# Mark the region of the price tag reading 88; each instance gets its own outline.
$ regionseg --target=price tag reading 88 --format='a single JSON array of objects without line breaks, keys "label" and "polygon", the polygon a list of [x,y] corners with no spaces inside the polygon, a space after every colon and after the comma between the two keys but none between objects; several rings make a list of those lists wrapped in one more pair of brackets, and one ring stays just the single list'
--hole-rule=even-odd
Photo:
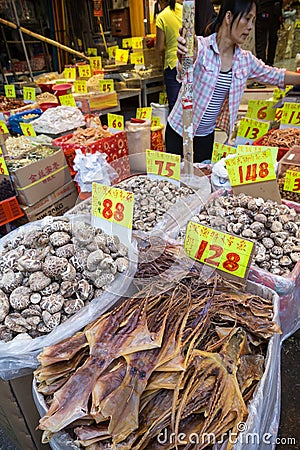
[{"label": "price tag reading 88", "polygon": [[248,103],[248,107],[246,117],[254,119],[256,119],[264,121],[272,121],[275,119],[275,115],[276,111],[273,107],[275,105],[276,101],[261,100],[249,100]]},{"label": "price tag reading 88", "polygon": [[5,85],[4,84],[5,96],[8,98],[16,98],[15,86],[13,85],[7,85],[9,84]]},{"label": "price tag reading 88", "polygon": [[31,136],[35,137],[36,135],[35,131],[32,124],[28,123],[21,123],[19,124],[24,136]]},{"label": "price tag reading 88", "polygon": [[156,151],[151,150],[147,149],[146,152],[146,160],[147,174],[151,174],[169,178],[180,182],[180,163],[181,157],[178,155]]},{"label": "price tag reading 88", "polygon": [[0,133],[3,134],[9,134],[9,131],[4,121],[0,121]]},{"label": "price tag reading 88", "polygon": [[114,91],[114,83],[113,79],[106,79],[102,80],[99,80],[99,88],[100,92],[110,92]]},{"label": "price tag reading 88", "polygon": [[250,144],[268,132],[269,127],[269,123],[265,122],[261,122],[253,119],[242,118],[239,125],[237,133],[236,144]]},{"label": "price tag reading 88", "polygon": [[7,175],[9,174],[5,161],[3,157],[0,157],[0,175]]},{"label": "price tag reading 88", "polygon": [[75,93],[82,93],[86,94],[88,92],[87,89],[87,84],[85,80],[77,80],[79,81],[75,81],[74,84]]},{"label": "price tag reading 88", "polygon": [[296,103],[284,103],[282,110],[281,125],[291,125],[295,126],[300,127],[300,104]]},{"label": "price tag reading 88", "polygon": [[78,66],[79,74],[80,77],[83,78],[90,78],[91,76],[91,66],[87,64],[83,65]]},{"label": "price tag reading 88", "polygon": [[285,180],[283,189],[284,191],[295,192],[300,193],[300,172],[291,170],[287,170],[285,176]]},{"label": "price tag reading 88", "polygon": [[132,224],[134,200],[134,194],[123,190],[93,182],[92,185],[92,215],[100,218],[120,225],[126,228],[132,229]]},{"label": "price tag reading 88", "polygon": [[255,183],[272,180],[276,180],[275,168],[271,151],[269,149],[262,151],[234,157],[226,160],[226,168],[228,172],[228,175],[231,186],[237,186]]},{"label": "price tag reading 88", "polygon": [[33,87],[23,87],[23,99],[29,101],[34,101],[35,99],[35,88]]},{"label": "price tag reading 88", "polygon": [[139,119],[147,119],[151,120],[152,114],[152,107],[144,107],[142,108],[137,108],[136,114],[136,118]]},{"label": "price tag reading 88", "polygon": [[108,127],[111,128],[124,131],[124,117],[125,116],[108,113],[107,115],[108,123]]},{"label": "price tag reading 88", "polygon": [[188,223],[184,245],[185,253],[193,259],[222,271],[240,278],[245,278],[247,273],[254,246],[254,242],[225,233],[213,229],[191,221]]}]

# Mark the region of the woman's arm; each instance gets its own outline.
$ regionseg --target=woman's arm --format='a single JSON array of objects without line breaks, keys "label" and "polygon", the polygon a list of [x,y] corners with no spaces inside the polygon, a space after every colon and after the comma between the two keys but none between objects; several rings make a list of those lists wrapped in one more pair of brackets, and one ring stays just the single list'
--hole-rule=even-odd
[{"label": "woman's arm", "polygon": [[300,84],[300,73],[288,71],[286,71],[284,81],[285,81],[285,85],[293,85]]},{"label": "woman's arm", "polygon": [[163,51],[165,46],[165,35],[164,31],[163,31],[158,27],[156,27],[156,43],[155,48],[159,51]]}]

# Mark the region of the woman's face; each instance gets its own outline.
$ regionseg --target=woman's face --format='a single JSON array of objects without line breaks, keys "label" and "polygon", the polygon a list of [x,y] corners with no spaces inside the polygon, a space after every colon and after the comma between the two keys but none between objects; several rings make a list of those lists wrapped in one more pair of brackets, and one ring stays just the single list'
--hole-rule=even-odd
[{"label": "woman's face", "polygon": [[231,29],[231,37],[235,44],[243,44],[250,33],[254,25],[254,23],[256,12],[256,8],[255,4],[253,4],[251,9],[248,14],[243,14],[240,18],[235,20]]}]

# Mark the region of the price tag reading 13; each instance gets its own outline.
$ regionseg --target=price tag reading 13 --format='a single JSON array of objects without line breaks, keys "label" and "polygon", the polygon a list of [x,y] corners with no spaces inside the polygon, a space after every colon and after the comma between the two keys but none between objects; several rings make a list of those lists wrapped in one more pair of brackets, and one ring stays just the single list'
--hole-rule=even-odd
[{"label": "price tag reading 13", "polygon": [[265,181],[276,180],[276,176],[272,153],[270,150],[265,150],[258,152],[234,157],[226,160],[226,166],[230,183],[232,187],[237,186],[261,182]]},{"label": "price tag reading 13", "polygon": [[123,190],[93,182],[92,185],[92,216],[101,218],[107,221],[112,222],[127,228],[132,229],[132,222],[134,202],[134,194]]},{"label": "price tag reading 13", "polygon": [[300,172],[291,170],[287,170],[286,172],[284,185],[283,189],[284,191],[295,192],[300,193]]},{"label": "price tag reading 13", "polygon": [[181,157],[178,155],[156,151],[151,150],[147,149],[146,152],[146,161],[147,173],[160,176],[169,178],[175,180],[180,181],[180,163]]},{"label": "price tag reading 13", "polygon": [[213,229],[191,221],[188,223],[184,245],[185,253],[193,259],[222,271],[240,278],[245,278],[250,264],[250,260],[254,247],[254,243],[248,240],[244,239],[225,233]]},{"label": "price tag reading 13", "polygon": [[253,119],[243,118],[240,123],[237,133],[236,144],[250,144],[268,132],[269,126],[268,122],[261,122]]}]

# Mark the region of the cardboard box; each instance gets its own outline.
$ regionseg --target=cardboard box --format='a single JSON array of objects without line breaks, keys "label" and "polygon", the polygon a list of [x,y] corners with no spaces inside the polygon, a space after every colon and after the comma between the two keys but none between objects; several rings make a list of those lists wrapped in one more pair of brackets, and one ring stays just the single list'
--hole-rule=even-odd
[{"label": "cardboard box", "polygon": [[119,106],[116,90],[112,92],[108,93],[87,94],[84,96],[80,94],[74,95],[74,97],[79,108],[84,114],[89,114],[93,112],[99,111]]},{"label": "cardboard box", "polygon": [[[55,190],[54,192],[43,198],[39,201],[33,205],[32,204],[31,208],[37,210],[35,211],[39,211],[47,208],[52,205],[59,200],[64,197],[68,194],[74,192],[76,192],[76,187],[75,183],[72,179],[71,181],[67,183],[63,186]],[[25,208],[30,208],[26,205],[22,205],[21,203],[21,208],[25,210]]]},{"label": "cardboard box", "polygon": [[20,203],[30,206],[38,202],[43,198],[54,192],[58,188],[66,184],[71,181],[71,177],[63,151],[60,149],[52,155],[21,168],[18,169],[11,173],[14,184],[18,194]]},{"label": "cardboard box", "polygon": [[145,67],[152,67],[163,68],[163,60],[162,53],[158,51],[154,48],[145,48],[143,49],[133,49],[134,54],[135,53],[139,53],[143,52],[144,58],[144,63]]},{"label": "cardboard box", "polygon": [[32,375],[29,375],[9,381],[0,380],[0,396],[1,400],[0,407],[0,425],[6,435],[15,443],[19,450],[51,450],[49,445],[41,443],[42,431],[35,431],[39,421],[39,415],[32,397]]},{"label": "cardboard box", "polygon": [[34,221],[39,220],[49,215],[54,216],[60,216],[64,214],[68,211],[75,206],[76,202],[78,199],[78,192],[76,188],[70,192],[69,192],[62,197],[58,199],[53,199],[50,205],[47,201],[47,207],[43,206],[37,209],[36,205],[30,206],[22,206],[22,209],[24,212],[28,221]]}]

